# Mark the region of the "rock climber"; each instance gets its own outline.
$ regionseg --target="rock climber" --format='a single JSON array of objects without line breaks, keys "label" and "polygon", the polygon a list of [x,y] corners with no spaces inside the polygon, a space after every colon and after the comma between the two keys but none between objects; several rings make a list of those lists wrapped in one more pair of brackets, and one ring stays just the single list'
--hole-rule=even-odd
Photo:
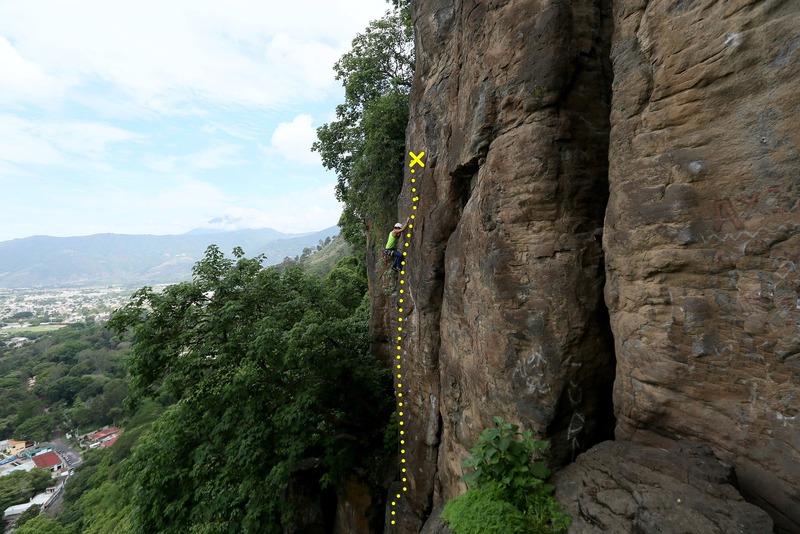
[{"label": "rock climber", "polygon": [[385,249],[386,254],[394,259],[391,269],[395,271],[400,271],[401,261],[403,256],[401,252],[397,250],[398,240],[402,233],[408,226],[410,220],[410,216],[404,224],[398,223],[395,224],[393,229],[389,234]]}]

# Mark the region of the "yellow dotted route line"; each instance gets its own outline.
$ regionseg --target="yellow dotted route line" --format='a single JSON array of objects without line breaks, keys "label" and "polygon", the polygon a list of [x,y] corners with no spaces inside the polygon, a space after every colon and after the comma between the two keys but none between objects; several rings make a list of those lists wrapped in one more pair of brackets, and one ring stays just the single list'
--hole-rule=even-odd
[{"label": "yellow dotted route line", "polygon": [[[404,405],[402,389],[402,359],[403,321],[402,317],[406,282],[404,278],[406,261],[402,259],[399,283],[400,284],[398,306],[397,346],[396,363],[396,393],[398,413],[400,454],[402,489],[403,493],[408,491],[405,442],[405,434]],[[424,155],[423,151],[417,156],[412,152],[408,152],[412,159],[409,165],[411,172],[415,173],[413,166],[417,164],[424,168],[424,163],[420,160]],[[418,207],[419,196],[417,195],[416,178],[412,177],[412,210],[416,211]],[[396,505],[403,494],[397,493],[391,503],[391,524],[396,525]],[[413,223],[409,223],[404,247],[409,248]],[[404,249],[402,255],[406,258],[408,253]],[[415,220],[415,213],[411,214],[410,219]]]}]

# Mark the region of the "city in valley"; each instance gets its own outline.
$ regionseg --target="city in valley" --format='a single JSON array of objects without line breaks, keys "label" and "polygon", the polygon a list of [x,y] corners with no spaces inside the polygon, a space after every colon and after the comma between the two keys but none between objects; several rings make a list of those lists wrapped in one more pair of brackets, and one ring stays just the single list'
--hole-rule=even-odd
[{"label": "city in valley", "polygon": [[75,323],[106,322],[113,311],[125,305],[130,297],[136,289],[116,286],[83,288],[9,289],[0,287],[0,343],[17,346],[27,343],[31,337]]}]

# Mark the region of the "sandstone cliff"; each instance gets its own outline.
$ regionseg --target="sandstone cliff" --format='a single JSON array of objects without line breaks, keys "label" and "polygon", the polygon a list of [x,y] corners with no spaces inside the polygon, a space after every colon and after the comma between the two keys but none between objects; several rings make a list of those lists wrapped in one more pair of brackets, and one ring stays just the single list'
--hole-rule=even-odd
[{"label": "sandstone cliff", "polygon": [[410,339],[406,341],[408,402],[413,407],[408,430],[415,440],[410,448],[414,471],[404,519],[410,532],[421,524],[431,507],[458,493],[462,459],[494,415],[524,422],[526,427],[551,438],[556,461],[566,464],[586,446],[611,435],[613,424],[610,394],[614,370],[613,352],[603,296],[604,273],[601,234],[608,194],[607,171],[611,76],[610,49],[612,24],[608,1],[554,2],[540,5],[530,2],[435,2],[418,3],[415,10],[418,52],[408,149],[426,151],[430,156],[419,190],[419,211],[409,263]]},{"label": "sandstone cliff", "polygon": [[606,298],[610,309],[618,364],[614,392],[617,439],[659,444],[664,440],[687,439],[709,444],[720,459],[732,464],[744,495],[770,512],[779,527],[800,531],[800,322],[800,273],[797,268],[800,249],[800,134],[798,130],[800,57],[800,2],[741,1],[619,2],[615,5],[614,78],[609,176],[611,196],[607,211],[604,241],[608,275]]},{"label": "sandstone cliff", "polygon": [[[797,80],[800,73],[800,3],[788,1],[638,0],[412,0],[417,55],[407,149],[428,154],[424,172],[415,174],[419,208],[411,242],[404,309],[409,488],[398,508],[399,532],[419,532],[432,509],[460,492],[461,461],[494,414],[516,421],[552,441],[554,465],[568,465],[583,451],[607,438],[658,446],[686,439],[708,445],[718,459],[730,464],[744,496],[768,511],[781,529],[800,529],[800,420],[800,342],[798,177]],[[374,332],[390,339],[391,306],[375,305]],[[410,173],[398,205],[403,218],[411,209]]]}]

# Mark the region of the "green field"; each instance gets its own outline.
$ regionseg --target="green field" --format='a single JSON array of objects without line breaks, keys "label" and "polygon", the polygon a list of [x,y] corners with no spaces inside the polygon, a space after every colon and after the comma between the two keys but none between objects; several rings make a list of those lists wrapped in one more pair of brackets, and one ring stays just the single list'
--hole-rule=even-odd
[{"label": "green field", "polygon": [[40,325],[38,326],[33,326],[22,328],[4,328],[0,329],[0,333],[10,337],[24,337],[30,334],[35,334],[49,332],[63,328],[66,325]]}]

